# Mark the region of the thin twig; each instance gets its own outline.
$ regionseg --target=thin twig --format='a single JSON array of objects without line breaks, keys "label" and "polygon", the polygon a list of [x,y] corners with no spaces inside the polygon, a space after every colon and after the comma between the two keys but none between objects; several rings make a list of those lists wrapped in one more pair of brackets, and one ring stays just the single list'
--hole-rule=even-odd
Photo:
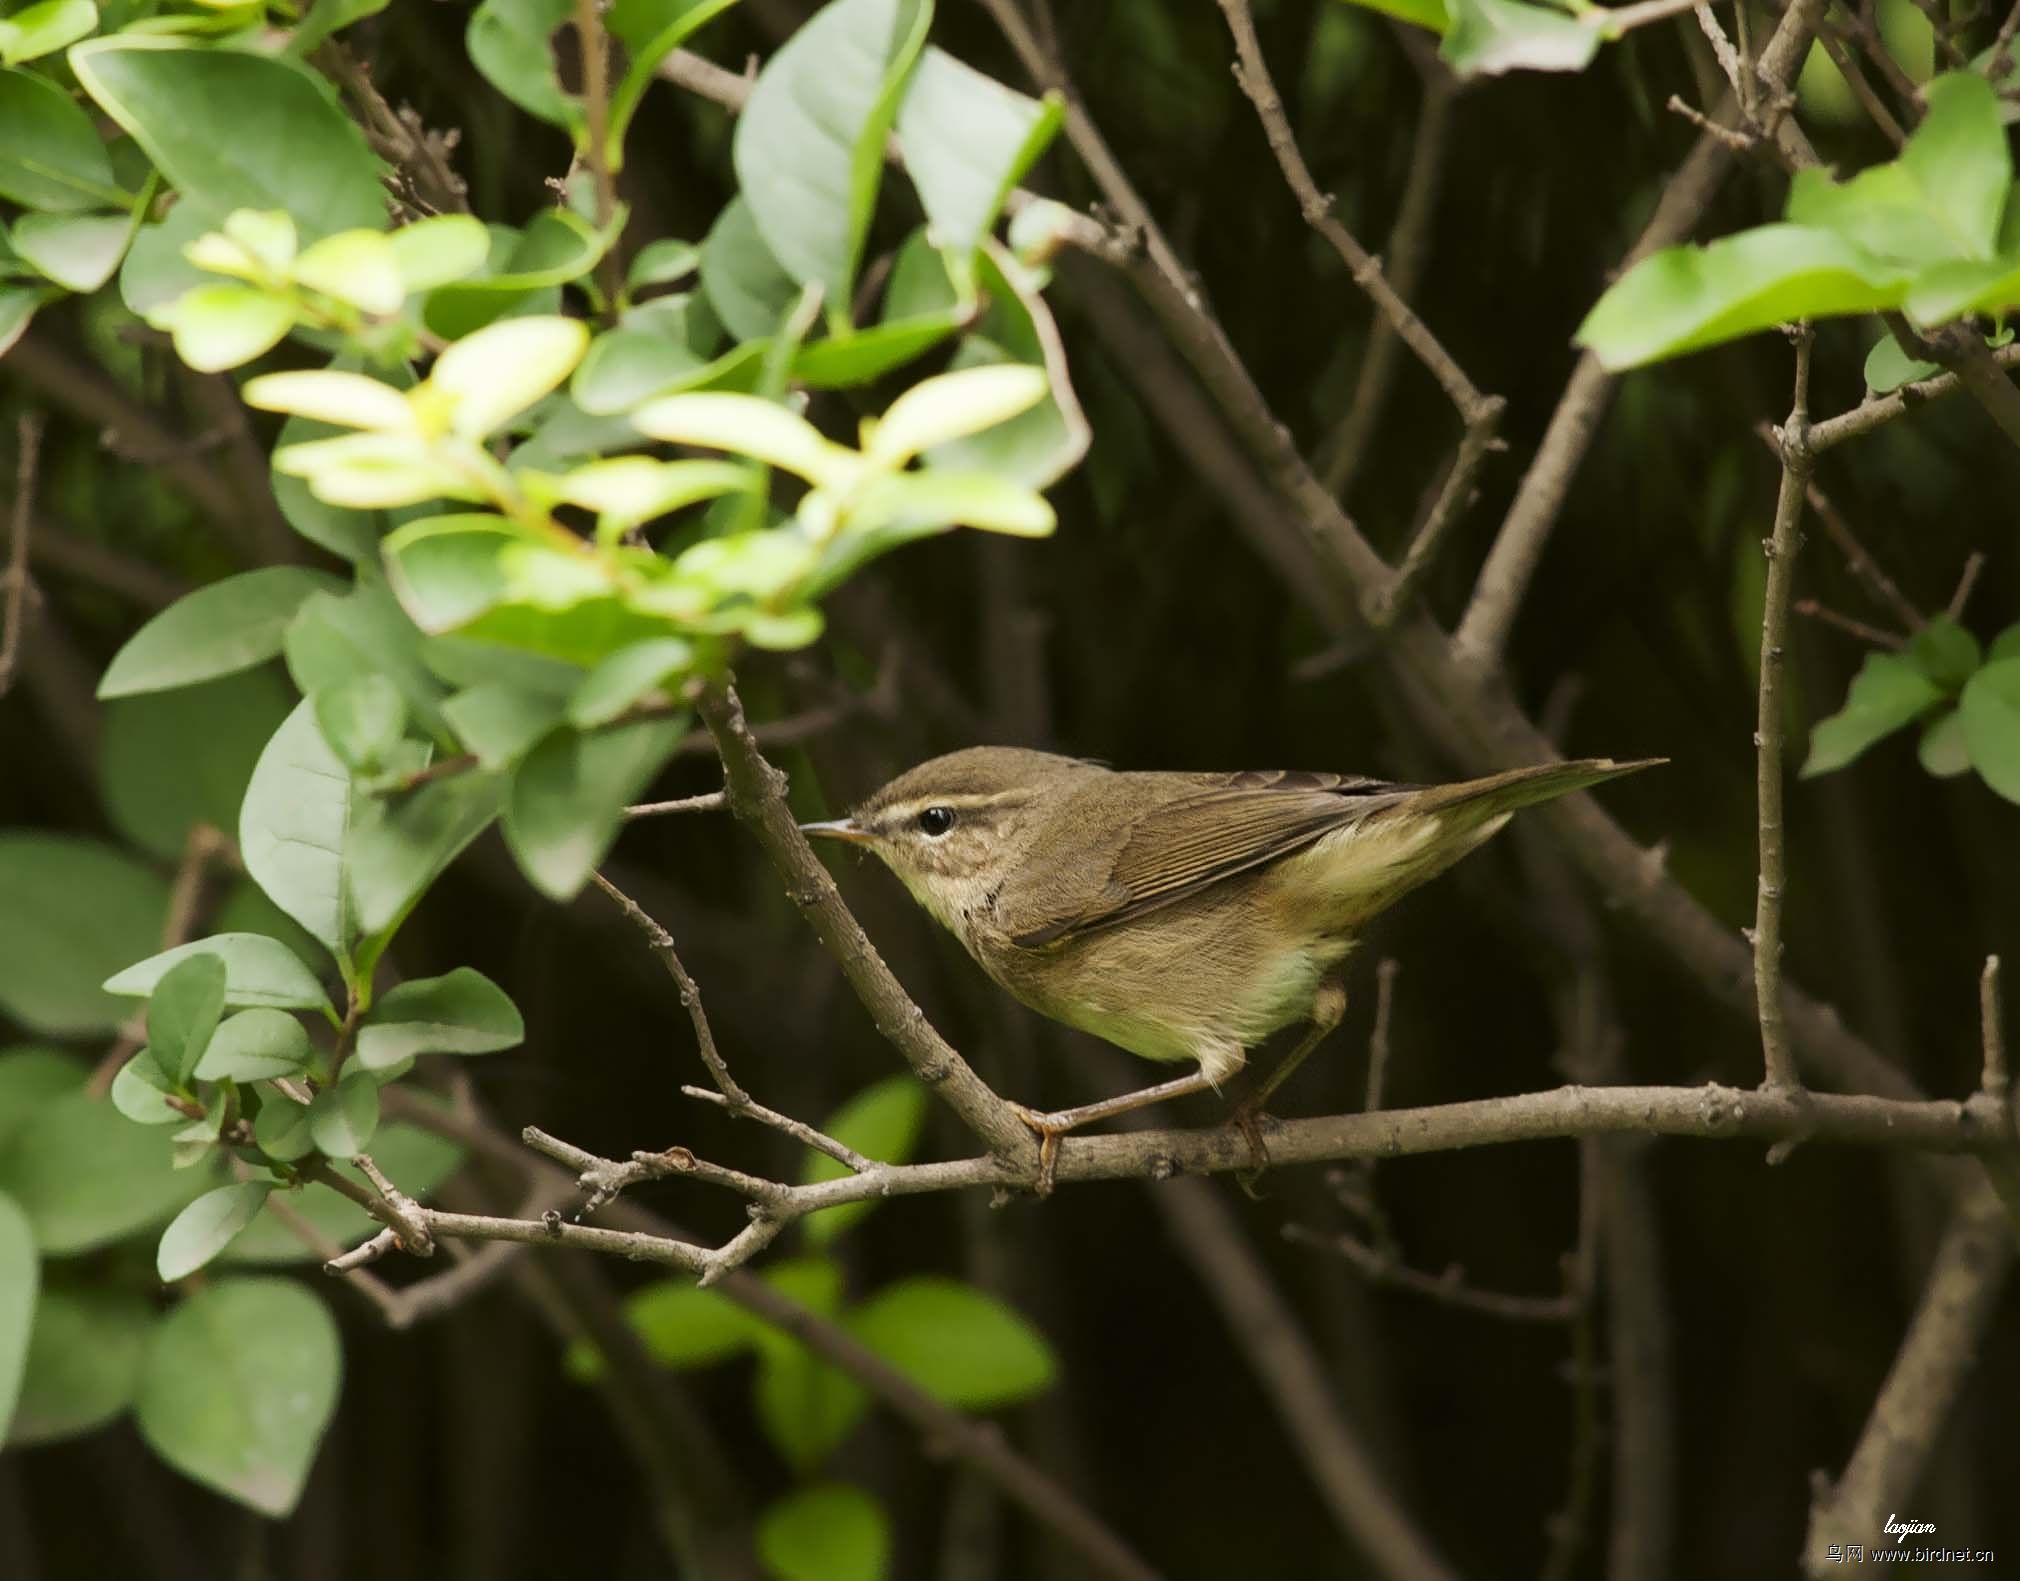
[{"label": "thin twig", "polygon": [[0,606],[0,696],[5,696],[12,686],[21,639],[29,584],[28,557],[39,456],[45,418],[39,410],[23,411],[17,425],[17,462],[14,499],[11,515],[8,561],[4,577],[4,606]]},{"label": "thin twig", "polygon": [[1813,598],[1796,599],[1792,605],[1794,613],[1833,626],[1869,644],[1895,651],[1905,650],[1910,640],[1905,636],[1876,627],[1823,605]]},{"label": "thin twig", "polygon": [[1458,1309],[1517,1322],[1566,1323],[1575,1315],[1576,1302],[1564,1295],[1542,1297],[1518,1295],[1483,1289],[1466,1283],[1463,1269],[1458,1264],[1449,1265],[1442,1275],[1433,1275],[1401,1263],[1398,1259],[1343,1232],[1326,1233],[1293,1222],[1283,1227],[1284,1239],[1339,1254],[1368,1277],[1370,1282],[1418,1294]]},{"label": "thin twig", "polygon": [[1828,25],[1819,32],[1819,41],[1867,116],[1897,148],[1905,146],[1907,133],[1876,92],[1846,45],[1837,28]]},{"label": "thin twig", "polygon": [[1801,518],[1813,461],[1806,444],[1812,335],[1806,326],[1796,332],[1793,404],[1778,437],[1783,470],[1771,537],[1764,544],[1768,565],[1763,614],[1756,732],[1759,866],[1756,915],[1752,936],[1755,984],[1767,1086],[1791,1090],[1801,1085],[1785,1026],[1781,1000],[1782,906],[1786,885],[1783,779],[1784,765],[1782,678],[1795,561],[1802,542]]},{"label": "thin twig", "polygon": [[1948,618],[1953,621],[1960,619],[1986,563],[1987,557],[1982,551],[1973,551],[1967,559],[1959,580],[1945,611]]},{"label": "thin twig", "polygon": [[2004,1106],[2011,1091],[2010,1076],[2004,1038],[2000,988],[2000,957],[1991,954],[1986,960],[1980,979],[1980,1016],[1983,1059],[1980,1090]]},{"label": "thin twig", "polygon": [[[1912,407],[1953,393],[1965,385],[1958,373],[1948,372],[1902,386],[1884,396],[1870,396],[1857,407],[1815,424],[1810,431],[1811,452],[1820,455],[1845,442],[1868,433],[1902,415]],[[2008,369],[2020,364],[2020,340],[1986,353],[1997,369]]]},{"label": "thin twig", "polygon": [[691,812],[710,812],[726,810],[728,803],[724,792],[716,791],[661,802],[631,805],[623,810],[626,820]]},{"label": "thin twig", "polygon": [[1450,530],[1473,497],[1476,478],[1490,452],[1506,447],[1496,436],[1498,409],[1485,420],[1467,425],[1448,475],[1423,523],[1413,535],[1393,581],[1384,588],[1368,612],[1371,623],[1378,629],[1386,627],[1407,607],[1430,572]]},{"label": "thin twig", "polygon": [[[1913,632],[1926,624],[1926,617],[1911,603],[1851,528],[1851,524],[1814,477],[1814,469],[1804,482],[1807,502],[1845,558],[1849,571],[1871,591],[1878,601],[1890,607]],[[1764,421],[1756,425],[1755,433],[1779,459],[1782,450],[1774,426]],[[1809,447],[1813,458],[1818,449],[1813,442]]]},{"label": "thin twig", "polygon": [[1384,957],[1376,967],[1376,1001],[1369,1042],[1369,1054],[1364,1108],[1367,1113],[1376,1113],[1382,1108],[1387,1069],[1391,1054],[1390,1030],[1396,981],[1401,971],[1400,962],[1392,957]]},{"label": "thin twig", "polygon": [[[600,0],[574,0],[573,25],[581,60],[587,161],[594,180],[596,224],[600,232],[610,225],[616,210],[615,184],[609,158],[609,43],[602,20]],[[617,248],[607,248],[597,267],[607,313],[614,322],[623,280]]]},{"label": "thin twig", "polygon": [[1602,1373],[1598,1344],[1598,1267],[1601,1226],[1599,1139],[1586,1138],[1579,1145],[1579,1227],[1575,1249],[1565,1256],[1565,1302],[1569,1308],[1571,1353],[1565,1365],[1572,1392],[1571,1436],[1564,1506],[1546,1522],[1550,1544],[1541,1573],[1543,1581],[1569,1581],[1589,1540],[1600,1479],[1602,1428],[1599,1402]]}]

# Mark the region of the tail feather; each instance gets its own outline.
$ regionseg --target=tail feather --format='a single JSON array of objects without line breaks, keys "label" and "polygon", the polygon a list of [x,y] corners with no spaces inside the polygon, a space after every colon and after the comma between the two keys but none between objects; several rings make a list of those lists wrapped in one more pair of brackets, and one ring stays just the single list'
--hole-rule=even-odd
[{"label": "tail feather", "polygon": [[1665,757],[1638,760],[1581,759],[1524,767],[1470,781],[1429,787],[1400,806],[1397,811],[1418,814],[1464,809],[1482,821],[1667,762]]}]

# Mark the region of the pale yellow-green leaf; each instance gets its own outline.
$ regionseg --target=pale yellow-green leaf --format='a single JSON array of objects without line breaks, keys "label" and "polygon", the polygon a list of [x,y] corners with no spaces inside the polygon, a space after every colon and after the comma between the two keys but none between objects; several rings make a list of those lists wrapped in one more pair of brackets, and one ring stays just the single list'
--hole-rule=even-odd
[{"label": "pale yellow-green leaf", "polygon": [[693,460],[666,462],[628,455],[592,462],[546,482],[555,501],[574,505],[626,526],[639,524],[698,501],[747,488],[749,480],[747,470],[733,463]]},{"label": "pale yellow-green leaf", "polygon": [[219,232],[210,232],[199,237],[182,248],[185,259],[200,269],[249,281],[264,281],[274,278],[262,261],[240,243]]},{"label": "pale yellow-green leaf", "polygon": [[351,509],[390,509],[440,498],[482,500],[487,492],[471,475],[436,458],[425,442],[411,436],[380,433],[360,433],[284,447],[274,454],[274,467],[285,475],[302,477],[319,500]]},{"label": "pale yellow-green leaf", "polygon": [[896,466],[933,447],[988,429],[1035,406],[1049,391],[1044,369],[1017,363],[1000,363],[973,367],[927,379],[899,397],[869,431],[864,449],[872,459]]},{"label": "pale yellow-green leaf", "polygon": [[156,324],[171,331],[176,351],[185,363],[201,372],[216,372],[239,366],[273,348],[295,324],[293,304],[248,285],[221,283],[193,288],[155,316]]},{"label": "pale yellow-green leaf", "polygon": [[298,238],[292,217],[284,210],[269,211],[242,209],[229,214],[223,225],[224,234],[238,244],[272,275],[284,277],[296,255]]},{"label": "pale yellow-green leaf", "polygon": [[408,292],[421,292],[463,278],[483,266],[490,253],[490,235],[483,224],[469,215],[452,214],[432,217],[393,231],[387,239],[401,278]]},{"label": "pale yellow-green leaf", "polygon": [[853,452],[826,439],[805,419],[775,403],[752,396],[731,393],[701,392],[669,396],[646,404],[632,415],[633,426],[650,437],[739,453],[782,468],[815,483],[836,487],[858,473],[862,462]]},{"label": "pale yellow-green leaf", "polygon": [[311,245],[294,261],[293,276],[297,282],[372,315],[385,316],[398,312],[405,299],[405,284],[393,249],[386,235],[363,229],[340,232]]},{"label": "pale yellow-green leaf", "polygon": [[450,429],[465,438],[483,438],[495,432],[514,416],[558,387],[573,370],[590,341],[588,327],[578,320],[559,316],[530,316],[493,323],[456,342],[440,355],[427,381],[431,394],[444,400]]},{"label": "pale yellow-green leaf", "polygon": [[363,374],[334,370],[310,370],[266,375],[247,382],[242,394],[246,402],[256,408],[287,413],[337,426],[371,430],[392,434],[418,434],[419,424],[405,394]]}]

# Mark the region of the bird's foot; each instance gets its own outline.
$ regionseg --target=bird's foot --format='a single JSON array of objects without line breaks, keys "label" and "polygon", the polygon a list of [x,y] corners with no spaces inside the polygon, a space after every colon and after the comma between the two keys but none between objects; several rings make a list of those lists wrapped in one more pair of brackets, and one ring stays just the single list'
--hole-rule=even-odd
[{"label": "bird's foot", "polygon": [[1270,1164],[1269,1152],[1263,1137],[1261,1121],[1272,1118],[1253,1102],[1244,1102],[1236,1107],[1230,1115],[1229,1124],[1239,1129],[1249,1148],[1250,1162],[1247,1168],[1235,1172],[1235,1179],[1245,1194],[1253,1200],[1261,1200],[1262,1194],[1255,1187]]},{"label": "bird's foot", "polygon": [[1040,1148],[1039,1171],[1032,1190],[1041,1198],[1051,1196],[1056,1183],[1056,1169],[1060,1138],[1074,1127],[1074,1121],[1067,1115],[1037,1111],[1012,1101],[1009,1106],[1037,1136]]}]

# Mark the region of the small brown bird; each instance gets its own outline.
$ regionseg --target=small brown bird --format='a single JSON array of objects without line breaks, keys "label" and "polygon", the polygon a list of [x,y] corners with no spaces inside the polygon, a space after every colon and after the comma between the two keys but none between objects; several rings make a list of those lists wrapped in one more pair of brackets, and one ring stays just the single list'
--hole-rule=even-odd
[{"label": "small brown bird", "polygon": [[1026,749],[979,747],[932,759],[893,779],[842,820],[804,825],[805,833],[868,846],[997,983],[1033,1009],[1155,1062],[1197,1062],[1195,1074],[1066,1111],[1021,1113],[1043,1140],[1047,1181],[1060,1134],[1153,1102],[1223,1084],[1244,1066],[1247,1051],[1292,1021],[1309,1021],[1308,1033],[1235,1113],[1259,1160],[1264,1156],[1253,1116],[1345,1012],[1339,965],[1371,917],[1492,837],[1516,810],[1665,761],[1580,760],[1541,765],[1454,784],[1418,787],[1329,772],[1118,773],[1096,763]]}]

